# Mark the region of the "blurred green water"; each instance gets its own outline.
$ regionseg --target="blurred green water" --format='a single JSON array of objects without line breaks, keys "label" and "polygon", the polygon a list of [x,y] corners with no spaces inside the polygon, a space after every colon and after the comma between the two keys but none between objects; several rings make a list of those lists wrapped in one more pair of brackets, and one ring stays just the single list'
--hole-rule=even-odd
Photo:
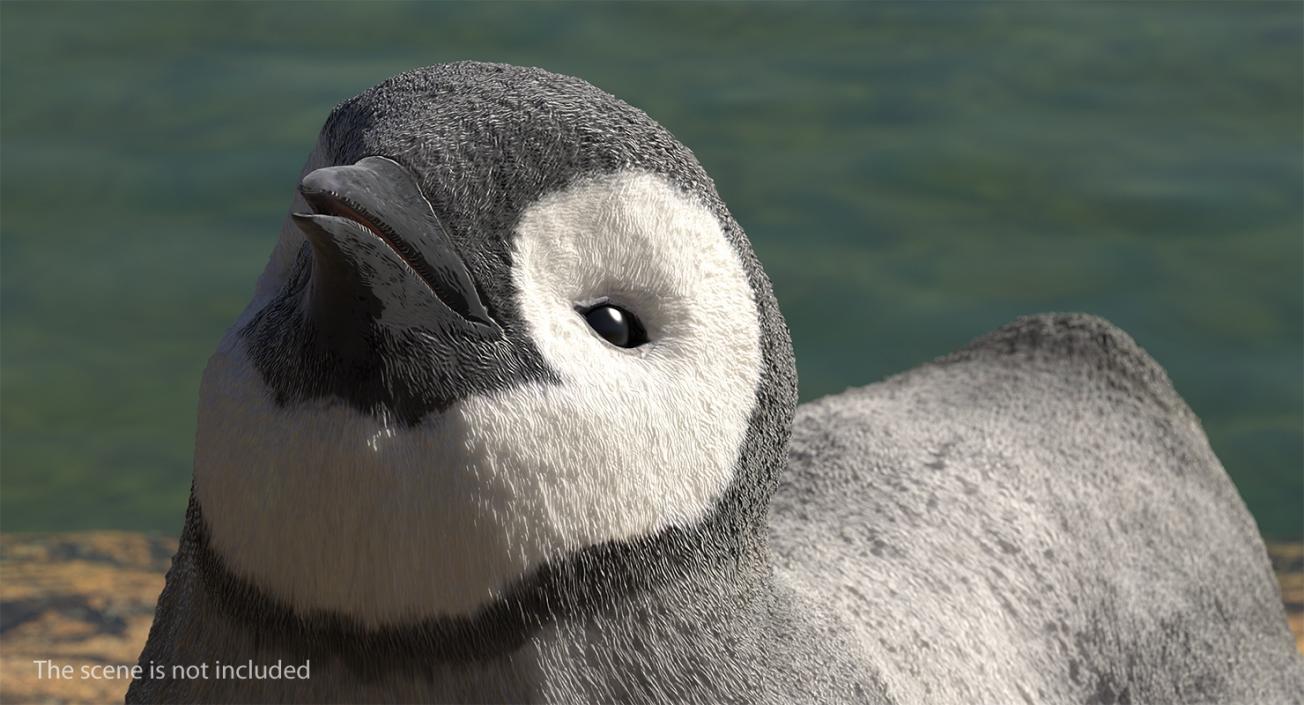
[{"label": "blurred green water", "polygon": [[805,399],[873,381],[943,353],[1020,314],[1046,310],[1091,310],[1123,326],[1161,362],[1199,416],[1265,534],[1304,539],[1304,304],[1303,18],[1298,3],[1238,3],[669,5],[23,3],[0,3],[0,396],[0,526],[6,531],[113,527],[178,531],[188,488],[198,378],[207,356],[252,291],[319,125],[333,104],[398,70],[465,57],[535,65],[584,77],[648,111],[695,150],[755,243],[793,330]]}]

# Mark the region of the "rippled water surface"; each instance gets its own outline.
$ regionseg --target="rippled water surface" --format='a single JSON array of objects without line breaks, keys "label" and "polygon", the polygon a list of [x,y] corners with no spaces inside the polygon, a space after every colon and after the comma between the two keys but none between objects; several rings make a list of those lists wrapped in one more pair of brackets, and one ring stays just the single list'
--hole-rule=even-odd
[{"label": "rippled water surface", "polygon": [[0,8],[2,379],[3,529],[179,528],[188,487],[198,378],[207,356],[248,297],[282,219],[300,167],[330,106],[394,72],[466,57],[536,65],[581,76],[647,110],[694,149],[754,242],[794,332],[805,400],[873,381],[942,354],[1020,314],[1049,310],[1094,311],[1123,326],[1161,362],[1204,422],[1212,442],[1266,533],[1283,538],[1303,535],[1302,235],[1301,18],[1298,3],[991,4],[531,5],[4,3]]}]

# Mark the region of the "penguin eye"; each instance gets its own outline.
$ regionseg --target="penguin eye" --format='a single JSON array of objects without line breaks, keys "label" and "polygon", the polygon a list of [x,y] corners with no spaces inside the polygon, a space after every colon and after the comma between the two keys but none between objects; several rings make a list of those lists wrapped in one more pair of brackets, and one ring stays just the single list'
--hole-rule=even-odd
[{"label": "penguin eye", "polygon": [[635,348],[648,342],[646,331],[640,320],[632,313],[620,307],[607,303],[603,303],[577,310],[595,332],[609,343],[620,348]]}]

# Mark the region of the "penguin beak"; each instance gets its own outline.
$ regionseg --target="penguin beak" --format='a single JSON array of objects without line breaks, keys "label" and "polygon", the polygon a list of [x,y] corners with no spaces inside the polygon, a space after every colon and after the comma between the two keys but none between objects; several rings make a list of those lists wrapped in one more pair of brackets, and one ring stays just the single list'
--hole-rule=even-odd
[{"label": "penguin beak", "polygon": [[384,316],[388,322],[430,326],[428,309],[434,304],[436,318],[453,313],[455,320],[485,334],[501,331],[489,315],[465,265],[452,246],[451,239],[409,170],[387,157],[370,156],[353,165],[322,168],[307,174],[299,188],[314,213],[292,213],[292,218],[306,236],[313,250],[312,299],[314,312],[331,319],[372,320]]}]

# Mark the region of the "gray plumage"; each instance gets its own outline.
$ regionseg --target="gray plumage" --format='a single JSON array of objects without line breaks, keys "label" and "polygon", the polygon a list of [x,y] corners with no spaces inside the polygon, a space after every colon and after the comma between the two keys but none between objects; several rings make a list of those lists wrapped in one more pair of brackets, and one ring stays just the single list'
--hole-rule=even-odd
[{"label": "gray plumage", "polygon": [[772,503],[771,542],[780,576],[806,594],[823,596],[884,679],[892,702],[1253,703],[1299,702],[1304,695],[1304,669],[1283,616],[1280,595],[1255,524],[1213,452],[1195,416],[1172,388],[1163,370],[1123,332],[1097,317],[1045,315],[1020,319],[935,362],[874,385],[803,405],[797,412],[789,468]]},{"label": "gray plumage", "polygon": [[[1258,533],[1195,420],[1158,367],[1121,332],[1096,318],[1073,316],[1022,319],[951,356],[887,381],[803,406],[794,414],[796,378],[788,332],[748,242],[690,152],[643,114],[581,81],[533,69],[468,63],[409,71],[338,107],[322,132],[326,162],[346,166],[373,154],[405,164],[436,212],[503,337],[477,348],[426,335],[428,351],[380,330],[375,373],[364,349],[341,378],[334,350],[310,332],[297,305],[312,259],[299,251],[289,282],[240,333],[269,391],[287,411],[326,398],[367,413],[386,408],[408,426],[468,395],[555,380],[523,326],[508,276],[512,232],[523,208],[579,179],[630,168],[658,173],[707,207],[743,262],[757,306],[764,374],[731,484],[700,524],[585,548],[541,567],[475,614],[371,629],[342,614],[296,612],[253,580],[236,575],[210,544],[204,511],[193,495],[185,529],[140,665],[312,661],[309,682],[140,679],[129,690],[128,702],[667,702],[1291,702],[1304,693],[1304,677]],[[437,357],[461,375],[424,365]]]}]

